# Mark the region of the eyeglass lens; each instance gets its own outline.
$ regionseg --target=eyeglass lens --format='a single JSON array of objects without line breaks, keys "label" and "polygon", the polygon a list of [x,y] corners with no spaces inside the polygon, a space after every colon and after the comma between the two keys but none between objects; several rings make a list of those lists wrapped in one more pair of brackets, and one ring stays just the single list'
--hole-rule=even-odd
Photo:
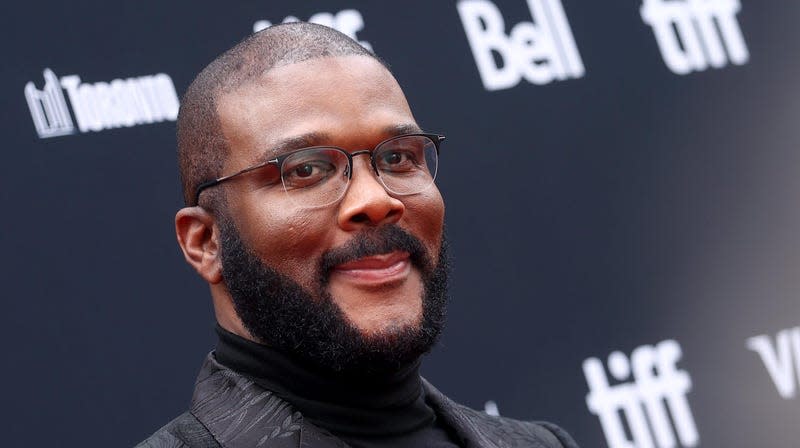
[{"label": "eyeglass lens", "polygon": [[[295,204],[308,207],[317,207],[331,204],[341,199],[347,188],[349,181],[348,171],[349,167],[348,155],[338,148],[313,148],[294,153],[285,159],[281,166],[281,177],[285,191]],[[407,195],[419,193],[429,187],[434,181],[438,165],[436,146],[430,138],[423,136],[403,136],[381,143],[372,153],[372,159],[380,181],[389,192],[400,195]]]}]

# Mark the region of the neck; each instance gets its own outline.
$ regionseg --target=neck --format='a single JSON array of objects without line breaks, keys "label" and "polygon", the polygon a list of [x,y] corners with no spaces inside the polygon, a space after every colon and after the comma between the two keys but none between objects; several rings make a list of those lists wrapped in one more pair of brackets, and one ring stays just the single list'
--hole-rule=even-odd
[{"label": "neck", "polygon": [[259,344],[236,335],[218,326],[217,330],[220,340],[215,354],[218,361],[224,365],[245,375],[264,388],[277,394],[314,423],[335,433],[358,435],[404,433],[429,424],[433,421],[433,412],[424,401],[424,397],[419,371],[419,359],[399,370],[378,375],[361,375],[352,372],[344,373],[331,371],[265,345]]}]

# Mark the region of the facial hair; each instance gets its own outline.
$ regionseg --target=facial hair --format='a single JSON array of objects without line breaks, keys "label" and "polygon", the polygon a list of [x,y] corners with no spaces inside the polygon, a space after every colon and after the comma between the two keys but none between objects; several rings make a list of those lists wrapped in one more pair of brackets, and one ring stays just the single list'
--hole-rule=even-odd
[{"label": "facial hair", "polygon": [[[266,264],[244,244],[234,223],[226,216],[219,219],[222,268],[223,278],[232,298],[235,311],[250,334],[260,342],[322,369],[346,374],[369,375],[395,372],[412,363],[433,347],[443,328],[447,301],[448,260],[446,238],[442,236],[438,260],[434,262],[419,239],[395,225],[368,229],[356,234],[346,245],[324,252],[316,264],[316,283],[314,291],[308,291],[294,280]],[[409,252],[412,265],[418,269],[423,281],[421,322],[366,335],[348,319],[327,290],[328,279],[335,265],[365,257],[388,253],[394,251]]]}]

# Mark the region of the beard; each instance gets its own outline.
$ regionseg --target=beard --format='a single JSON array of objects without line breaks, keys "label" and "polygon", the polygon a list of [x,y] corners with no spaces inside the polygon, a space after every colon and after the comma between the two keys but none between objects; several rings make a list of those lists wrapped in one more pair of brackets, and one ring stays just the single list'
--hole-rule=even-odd
[{"label": "beard", "polygon": [[[244,244],[235,225],[229,217],[221,216],[219,222],[222,269],[223,278],[232,298],[235,311],[245,327],[256,340],[324,370],[354,375],[371,375],[396,372],[414,362],[433,347],[443,329],[447,300],[448,263],[446,237],[442,235],[438,260],[434,262],[420,240],[395,225],[373,228],[358,233],[345,246],[324,252],[316,264],[313,291],[308,291],[294,280],[266,264]],[[336,265],[364,257],[388,253],[393,251],[403,251],[410,254],[409,260],[420,272],[423,284],[421,320],[417,323],[388,329],[375,333],[365,334],[349,320],[328,291],[327,286],[331,271]]]}]

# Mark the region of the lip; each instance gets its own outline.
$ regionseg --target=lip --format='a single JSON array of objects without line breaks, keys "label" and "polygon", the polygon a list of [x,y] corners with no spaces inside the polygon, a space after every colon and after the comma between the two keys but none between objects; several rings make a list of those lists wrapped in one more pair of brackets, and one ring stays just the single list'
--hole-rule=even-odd
[{"label": "lip", "polygon": [[406,277],[410,270],[411,264],[409,258],[411,254],[401,251],[384,254],[371,256],[340,264],[333,268],[332,273],[340,275],[354,282],[369,285],[377,285],[400,280]]}]

